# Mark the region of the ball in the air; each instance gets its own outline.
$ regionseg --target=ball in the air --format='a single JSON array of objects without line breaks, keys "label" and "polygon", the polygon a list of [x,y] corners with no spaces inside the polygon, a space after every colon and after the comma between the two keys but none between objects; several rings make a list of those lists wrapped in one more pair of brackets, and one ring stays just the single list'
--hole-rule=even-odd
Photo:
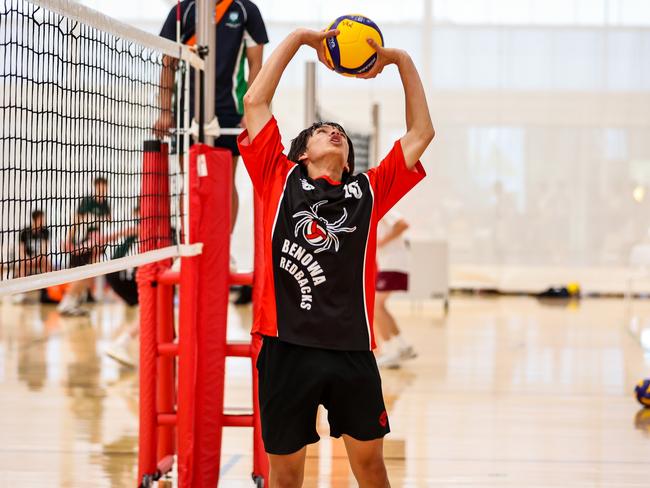
[{"label": "ball in the air", "polygon": [[650,408],[650,379],[645,379],[640,381],[635,388],[635,394],[638,401],[646,408]]},{"label": "ball in the air", "polygon": [[328,30],[339,29],[339,35],[324,40],[326,47],[325,54],[335,71],[347,76],[354,76],[365,73],[370,70],[377,60],[377,52],[367,43],[367,39],[372,39],[380,46],[384,45],[382,33],[378,27],[373,21],[362,15],[345,15],[338,18],[329,26]]}]

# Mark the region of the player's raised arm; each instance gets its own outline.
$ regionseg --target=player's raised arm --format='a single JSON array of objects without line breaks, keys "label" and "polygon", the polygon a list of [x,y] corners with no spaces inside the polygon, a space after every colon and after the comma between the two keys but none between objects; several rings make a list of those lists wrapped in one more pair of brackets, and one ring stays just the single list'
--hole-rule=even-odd
[{"label": "player's raised arm", "polygon": [[323,39],[337,35],[338,31],[334,30],[321,32],[305,29],[298,29],[287,36],[278,46],[263,66],[244,97],[245,114],[249,140],[252,141],[272,116],[270,105],[283,72],[290,61],[302,45],[309,45],[317,51],[319,60],[327,65],[325,61]]},{"label": "player's raised arm", "polygon": [[160,86],[158,99],[160,110],[159,116],[154,125],[153,130],[156,137],[162,138],[168,135],[170,130],[174,125],[172,113],[172,95],[174,87],[174,82],[175,70],[177,66],[177,60],[169,56],[164,55],[163,58],[160,79]]},{"label": "player's raised arm", "polygon": [[407,167],[413,168],[432,140],[435,133],[430,115],[424,90],[419,74],[410,56],[406,51],[381,47],[373,39],[368,39],[368,43],[378,52],[377,62],[370,72],[360,77],[367,78],[372,78],[381,72],[386,65],[395,64],[398,68],[405,93],[406,121],[407,132],[400,140]]}]

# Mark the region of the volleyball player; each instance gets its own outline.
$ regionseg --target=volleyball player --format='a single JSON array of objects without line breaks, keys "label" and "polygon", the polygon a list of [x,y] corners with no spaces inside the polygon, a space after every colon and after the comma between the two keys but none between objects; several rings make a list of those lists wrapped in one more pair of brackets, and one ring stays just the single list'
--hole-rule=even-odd
[{"label": "volleyball player", "polygon": [[[111,211],[108,199],[108,182],[106,178],[99,176],[93,180],[94,193],[81,199],[77,208],[73,224],[69,228],[63,247],[69,254],[69,264],[71,268],[87,265],[98,261],[103,251],[103,246],[99,245],[101,239],[102,223],[111,220]],[[82,305],[90,289],[92,279],[85,279],[74,282],[67,290],[57,308],[62,315],[85,315],[89,312]]]},{"label": "volleyball player", "polygon": [[[139,334],[139,323],[135,311],[135,307],[138,303],[138,294],[136,278],[137,268],[130,268],[107,274],[105,279],[111,288],[128,306],[127,313],[131,317],[124,326],[122,331],[106,348],[105,352],[107,356],[127,366],[136,366],[137,359],[133,356],[130,344]],[[120,241],[114,249],[110,259],[119,259],[130,255],[137,251],[137,245],[139,234],[139,206],[133,209],[134,225],[107,237],[106,241]]]},{"label": "volleyball player", "polygon": [[19,235],[19,263],[16,277],[21,277],[48,271],[47,256],[47,248],[50,237],[50,233],[45,221],[45,216],[43,210],[34,210],[31,214],[31,225],[22,229]]},{"label": "volleyball player", "polygon": [[275,50],[244,97],[247,131],[239,136],[240,150],[254,186],[264,200],[263,226],[265,263],[259,313],[252,332],[264,336],[257,364],[263,441],[271,463],[270,479],[272,488],[302,486],[307,444],[317,442],[316,415],[318,404],[326,406],[331,436],[343,438],[354,475],[361,486],[389,487],[382,451],[384,435],[390,431],[382,396],[381,383],[374,355],[373,313],[377,221],[426,174],[418,160],[434,136],[424,91],[414,63],[406,51],[384,48],[368,40],[378,54],[376,65],[364,77],[375,78],[386,65],[396,64],[402,80],[406,104],[406,132],[377,167],[355,176],[353,144],[339,123],[317,123],[302,131],[292,143],[288,156],[284,156],[278,125],[269,108],[284,69],[302,45],[313,47],[325,65],[323,39],[338,35],[338,31],[319,32],[300,28],[289,35]]},{"label": "volleyball player", "polygon": [[[31,212],[31,224],[20,231],[19,238],[17,261],[13,267],[13,272],[14,278],[24,277],[49,271],[51,271],[51,265],[47,254],[50,237],[50,232],[45,221],[45,215],[42,210],[38,209]],[[24,303],[29,300],[29,295],[24,293],[20,293],[13,295],[12,301],[17,304]],[[41,297],[46,296],[41,290]]]},{"label": "volleyball player", "polygon": [[398,368],[404,360],[415,358],[417,355],[413,346],[406,341],[400,330],[394,317],[390,312],[386,304],[392,292],[408,290],[408,250],[404,234],[409,227],[408,223],[396,210],[392,209],[379,221],[377,239],[377,260],[379,269],[376,280],[375,323],[382,341],[381,348],[381,355],[377,357],[377,364],[381,367]]}]

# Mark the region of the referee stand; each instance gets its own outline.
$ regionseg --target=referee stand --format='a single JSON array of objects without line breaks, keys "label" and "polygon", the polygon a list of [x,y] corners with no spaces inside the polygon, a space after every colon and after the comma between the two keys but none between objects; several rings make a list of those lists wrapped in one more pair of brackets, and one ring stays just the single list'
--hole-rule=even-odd
[{"label": "referee stand", "polygon": [[[189,223],[186,219],[185,240],[191,246],[201,242],[202,250],[198,255],[182,256],[180,272],[172,270],[170,260],[139,267],[137,277],[141,308],[140,330],[140,416],[138,485],[147,488],[171,471],[176,453],[179,488],[218,486],[223,427],[253,427],[253,461],[252,478],[256,487],[268,486],[268,459],[262,443],[257,388],[256,360],[262,343],[256,336],[251,343],[227,344],[226,337],[229,287],[234,284],[253,284],[253,317],[258,317],[261,273],[231,274],[229,270],[230,248],[230,215],[231,187],[222,182],[232,182],[230,151],[196,143],[190,150],[188,204]],[[141,206],[141,238],[146,251],[163,246],[159,236],[170,236],[167,146],[157,141],[145,143]],[[225,357],[246,357],[251,358],[253,413],[227,416],[224,411]],[[262,264],[261,221],[255,217],[255,271]],[[178,341],[174,341],[173,289],[178,284],[180,300]],[[260,199],[255,195],[255,215],[260,215]]]}]

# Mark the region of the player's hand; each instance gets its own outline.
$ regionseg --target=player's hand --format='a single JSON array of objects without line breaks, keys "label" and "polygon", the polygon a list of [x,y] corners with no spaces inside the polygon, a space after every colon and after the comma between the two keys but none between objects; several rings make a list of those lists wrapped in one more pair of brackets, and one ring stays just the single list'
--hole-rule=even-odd
[{"label": "player's hand", "polygon": [[301,43],[309,46],[316,50],[319,61],[332,70],[334,69],[327,59],[325,53],[326,47],[323,41],[336,36],[341,32],[338,29],[318,31],[306,29],[300,29],[300,35]]},{"label": "player's hand", "polygon": [[172,115],[169,111],[163,111],[155,123],[152,130],[155,136],[160,139],[164,138],[170,134],[170,130],[173,126],[173,122]]},{"label": "player's hand", "polygon": [[385,66],[392,64],[398,64],[401,57],[409,55],[405,51],[398,49],[381,47],[375,40],[369,38],[367,41],[370,46],[377,52],[377,59],[374,65],[368,72],[361,74],[355,76],[358,78],[369,79],[374,78],[382,72]]}]

